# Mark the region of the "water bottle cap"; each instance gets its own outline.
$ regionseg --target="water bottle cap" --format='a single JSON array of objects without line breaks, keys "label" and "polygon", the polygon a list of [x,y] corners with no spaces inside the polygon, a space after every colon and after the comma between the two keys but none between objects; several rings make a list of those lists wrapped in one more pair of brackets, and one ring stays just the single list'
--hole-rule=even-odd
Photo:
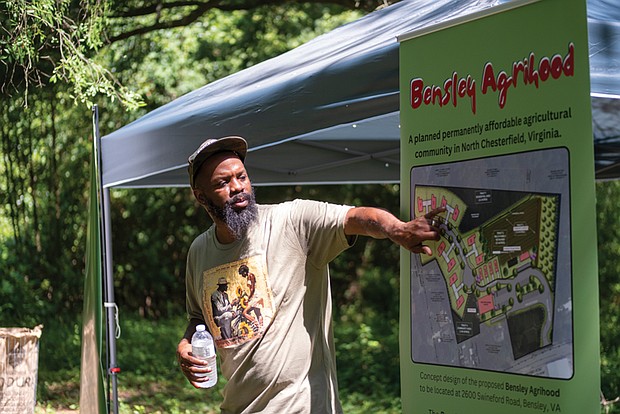
[{"label": "water bottle cap", "polygon": [[204,324],[200,324],[196,326],[196,331],[201,332],[206,330],[206,328]]}]

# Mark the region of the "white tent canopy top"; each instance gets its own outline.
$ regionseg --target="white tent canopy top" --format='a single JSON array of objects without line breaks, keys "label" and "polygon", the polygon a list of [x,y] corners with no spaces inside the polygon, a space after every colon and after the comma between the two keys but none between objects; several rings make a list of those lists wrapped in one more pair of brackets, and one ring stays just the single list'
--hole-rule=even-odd
[{"label": "white tent canopy top", "polygon": [[[510,0],[444,0],[412,1],[405,0],[377,11],[319,37],[291,51],[207,85],[182,96],[101,139],[103,186],[142,187],[187,186],[187,158],[203,140],[228,135],[242,135],[249,141],[250,152],[246,164],[256,185],[294,184],[378,183],[399,181],[400,163],[398,36],[464,17],[470,14],[506,5]],[[588,0],[588,27],[596,175],[599,179],[620,178],[620,4],[615,0]]]}]

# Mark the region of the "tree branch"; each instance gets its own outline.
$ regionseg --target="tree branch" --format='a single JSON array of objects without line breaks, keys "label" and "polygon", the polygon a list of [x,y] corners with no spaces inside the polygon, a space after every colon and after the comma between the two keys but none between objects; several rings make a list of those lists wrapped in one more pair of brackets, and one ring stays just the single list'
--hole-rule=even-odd
[{"label": "tree branch", "polygon": [[208,11],[212,6],[208,4],[204,3],[197,7],[190,13],[180,19],[163,22],[157,22],[153,25],[141,27],[120,34],[109,38],[110,44],[120,40],[126,39],[133,36],[147,33],[158,30],[187,26],[195,21]]},{"label": "tree branch", "polygon": [[201,7],[206,6],[211,2],[207,1],[178,1],[167,3],[159,3],[146,6],[140,7],[133,9],[126,9],[118,14],[111,16],[113,18],[125,18],[143,16],[158,13],[165,9],[172,9],[180,7],[192,7],[190,6]]},{"label": "tree branch", "polygon": [[[139,27],[108,38],[110,43],[159,30],[181,27],[189,25],[197,20],[211,9],[217,9],[223,11],[250,10],[262,6],[290,3],[290,1],[284,0],[249,0],[237,2],[228,2],[225,0],[204,1],[194,0],[187,0],[185,1],[161,2],[157,4],[131,9],[127,9],[113,17],[124,19],[152,14],[160,14],[163,9],[169,10],[181,7],[195,7],[192,11],[180,18],[174,20],[164,21],[157,20],[153,25]],[[398,1],[392,0],[388,1],[382,0],[333,0],[311,1],[313,0],[304,2],[312,2],[337,5],[352,9],[361,9],[366,11],[370,11],[387,4],[394,3]]]}]

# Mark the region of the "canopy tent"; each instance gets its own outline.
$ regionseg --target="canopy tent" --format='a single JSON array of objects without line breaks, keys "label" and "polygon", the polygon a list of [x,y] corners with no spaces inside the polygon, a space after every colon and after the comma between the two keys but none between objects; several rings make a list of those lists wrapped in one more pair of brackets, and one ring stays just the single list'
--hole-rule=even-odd
[{"label": "canopy tent", "polygon": [[[254,184],[378,183],[399,181],[400,143],[399,118],[399,65],[397,36],[441,24],[445,25],[484,10],[498,11],[512,2],[508,0],[435,0],[431,1],[403,1],[374,12],[356,21],[336,29],[293,50],[195,90],[153,111],[101,139],[103,186],[143,187],[188,185],[186,168],[188,156],[204,139],[229,135],[242,135],[248,140],[251,153],[246,162]],[[614,0],[588,0],[591,89],[597,179],[620,178],[620,52],[620,5]],[[432,65],[432,61],[420,63]]]}]

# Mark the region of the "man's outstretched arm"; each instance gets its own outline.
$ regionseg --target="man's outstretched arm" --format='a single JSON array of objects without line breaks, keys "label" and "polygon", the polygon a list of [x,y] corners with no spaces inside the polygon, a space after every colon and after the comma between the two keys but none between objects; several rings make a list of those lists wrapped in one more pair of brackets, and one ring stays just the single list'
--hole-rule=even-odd
[{"label": "man's outstretched arm", "polygon": [[367,236],[379,239],[387,238],[400,245],[411,252],[432,254],[431,249],[423,243],[428,240],[438,240],[440,236],[440,230],[439,225],[441,220],[437,215],[447,210],[443,207],[435,209],[424,215],[408,222],[404,222],[386,210],[370,207],[356,207],[349,210],[345,219],[345,234],[349,236],[356,235]]}]

